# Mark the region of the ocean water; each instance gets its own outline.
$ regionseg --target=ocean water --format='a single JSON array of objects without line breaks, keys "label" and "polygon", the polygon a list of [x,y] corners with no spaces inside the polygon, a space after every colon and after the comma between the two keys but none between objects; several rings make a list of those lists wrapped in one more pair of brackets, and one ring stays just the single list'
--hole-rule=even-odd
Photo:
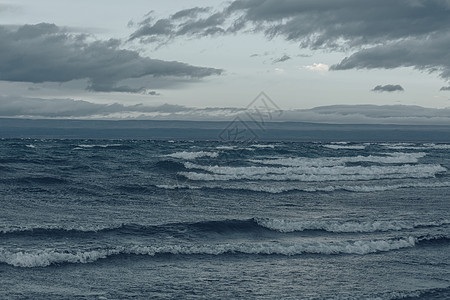
[{"label": "ocean water", "polygon": [[2,139],[0,146],[0,299],[351,299],[450,299],[450,144],[398,143],[291,143],[278,142],[232,143],[179,141]]}]

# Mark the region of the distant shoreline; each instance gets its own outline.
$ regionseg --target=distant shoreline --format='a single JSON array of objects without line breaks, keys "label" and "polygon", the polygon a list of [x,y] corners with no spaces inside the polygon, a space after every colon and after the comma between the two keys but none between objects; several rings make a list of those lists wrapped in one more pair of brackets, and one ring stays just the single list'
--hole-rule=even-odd
[{"label": "distant shoreline", "polygon": [[[0,118],[0,138],[88,139],[124,139],[155,140],[214,140],[226,142],[241,141],[295,141],[304,142],[337,141],[360,142],[427,142],[450,143],[450,126],[440,125],[417,125],[331,124],[295,122],[267,122],[259,124],[248,121],[244,122],[206,121],[135,120],[84,120],[62,119],[34,119]],[[229,137],[232,132],[243,135],[238,137]]]}]

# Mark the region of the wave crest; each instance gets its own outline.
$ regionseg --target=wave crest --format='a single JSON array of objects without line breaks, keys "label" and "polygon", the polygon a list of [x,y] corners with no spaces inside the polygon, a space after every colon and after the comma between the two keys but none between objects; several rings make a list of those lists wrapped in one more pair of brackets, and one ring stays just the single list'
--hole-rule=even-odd
[{"label": "wave crest", "polygon": [[192,160],[203,157],[207,157],[214,158],[218,157],[218,152],[204,152],[206,151],[192,152],[183,151],[181,152],[177,152],[170,154],[164,156],[182,159],[187,160]]},{"label": "wave crest", "polygon": [[255,220],[259,225],[267,228],[273,230],[285,233],[291,232],[311,230],[320,230],[338,233],[366,233],[375,232],[398,231],[408,229],[413,229],[419,227],[430,227],[446,225],[450,224],[450,220],[446,220],[430,222],[418,222],[396,221],[377,221],[355,222],[344,222],[322,221],[302,221],[264,218],[256,218]]},{"label": "wave crest", "polygon": [[182,255],[212,255],[235,254],[266,255],[284,255],[289,256],[305,254],[322,254],[326,255],[339,254],[352,254],[363,255],[373,253],[390,251],[415,246],[417,240],[412,237],[387,240],[368,240],[333,242],[281,242],[259,243],[220,244],[208,245],[175,245],[153,246],[141,246],[119,247],[108,249],[104,249],[84,251],[78,251],[73,253],[65,252],[60,252],[56,250],[42,250],[31,252],[19,251],[21,252],[10,252],[3,249],[0,250],[0,261],[7,264],[17,267],[44,267],[56,264],[69,263],[89,263],[112,256],[123,254],[126,255],[141,255],[154,256],[159,254]]}]

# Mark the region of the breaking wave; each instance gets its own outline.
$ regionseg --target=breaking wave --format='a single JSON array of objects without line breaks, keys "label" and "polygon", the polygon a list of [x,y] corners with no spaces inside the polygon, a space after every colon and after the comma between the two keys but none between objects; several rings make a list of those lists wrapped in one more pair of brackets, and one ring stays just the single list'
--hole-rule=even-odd
[{"label": "breaking wave", "polygon": [[117,149],[131,149],[131,147],[126,145],[120,144],[80,144],[73,148],[73,150],[79,150],[98,149],[112,148]]},{"label": "breaking wave", "polygon": [[406,153],[398,152],[396,153],[388,153],[384,156],[372,156],[374,155],[365,156],[357,155],[359,156],[341,157],[333,157],[311,158],[304,157],[271,159],[263,160],[250,160],[251,162],[268,165],[277,165],[297,167],[301,166],[308,167],[342,166],[348,163],[352,163],[367,162],[385,164],[417,163],[420,158],[421,158],[427,155],[423,152],[415,153]]},{"label": "breaking wave", "polygon": [[408,229],[412,229],[420,227],[437,227],[450,224],[450,220],[446,220],[427,222],[388,221],[378,221],[356,222],[344,222],[322,221],[302,221],[278,219],[262,218],[256,218],[255,220],[258,225],[274,230],[285,233],[291,232],[311,230],[319,230],[338,233],[368,233],[375,232],[398,231]]},{"label": "breaking wave", "polygon": [[365,240],[330,242],[276,242],[254,243],[239,243],[235,244],[227,243],[222,244],[182,245],[142,246],[116,247],[104,249],[87,250],[72,252],[68,251],[48,250],[23,251],[13,252],[4,249],[0,249],[0,261],[7,264],[17,267],[46,267],[54,264],[75,263],[90,263],[113,256],[122,255],[142,255],[151,256],[168,254],[171,255],[212,255],[235,254],[266,255],[284,255],[288,256],[306,254],[322,254],[326,255],[337,254],[352,254],[363,255],[373,253],[391,251],[415,246],[418,240],[412,237],[405,238],[380,240]]},{"label": "breaking wave", "polygon": [[218,152],[207,152],[203,151],[195,152],[191,152],[181,151],[183,152],[178,152],[166,155],[167,157],[180,158],[178,159],[192,160],[203,157],[208,157],[215,158],[219,156]]},{"label": "breaking wave", "polygon": [[363,150],[367,147],[364,145],[347,145],[335,144],[332,144],[328,145],[322,145],[323,147],[331,149],[340,150],[338,149],[356,150]]},{"label": "breaking wave", "polygon": [[388,149],[395,150],[445,150],[450,149],[450,144],[440,144],[428,143],[420,145],[413,144],[409,143],[397,143],[389,144],[384,143],[386,144],[380,144],[380,146],[382,146]]},{"label": "breaking wave", "polygon": [[218,232],[222,233],[231,232],[256,232],[262,230],[268,230],[283,233],[306,231],[323,231],[335,233],[363,233],[395,231],[425,227],[438,227],[450,225],[450,220],[444,219],[433,221],[424,222],[404,221],[363,221],[359,222],[353,221],[328,221],[306,220],[295,220],[283,219],[254,217],[256,218],[241,220],[229,219],[225,220],[177,223],[172,223],[157,225],[127,224],[94,225],[84,226],[37,226],[13,227],[0,229],[0,234],[35,235],[47,235],[52,236],[91,233],[101,234],[105,232],[122,232],[147,235],[153,233],[192,232],[194,231],[203,233]]},{"label": "breaking wave", "polygon": [[407,188],[427,188],[450,187],[450,182],[436,182],[432,183],[416,182],[405,182],[407,183],[379,185],[363,185],[359,184],[355,185],[338,185],[316,186],[304,186],[282,185],[279,184],[275,185],[264,184],[238,185],[224,185],[220,184],[198,185],[198,186],[187,184],[156,185],[156,187],[169,190],[185,189],[189,190],[210,189],[235,190],[240,190],[265,193],[278,194],[295,191],[312,193],[317,192],[328,192],[343,191],[361,193],[379,192]]},{"label": "breaking wave", "polygon": [[195,181],[218,181],[241,180],[260,180],[283,181],[341,181],[345,180],[348,181],[363,180],[405,178],[430,178],[441,172],[448,170],[440,165],[432,164],[405,165],[397,166],[370,166],[366,167],[360,166],[340,166],[316,168],[303,167],[256,167],[258,166],[246,167],[210,166],[186,163],[185,167],[191,169],[200,169],[210,173],[184,172],[179,172],[178,174]]}]

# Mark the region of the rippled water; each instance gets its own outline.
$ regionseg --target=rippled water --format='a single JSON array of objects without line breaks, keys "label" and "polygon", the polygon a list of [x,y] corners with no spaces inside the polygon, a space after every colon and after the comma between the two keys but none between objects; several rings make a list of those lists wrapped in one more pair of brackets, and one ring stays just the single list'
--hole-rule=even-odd
[{"label": "rippled water", "polygon": [[194,298],[329,299],[443,299],[450,297],[450,144],[411,143],[237,143],[112,140],[28,140],[2,139],[0,146],[0,298],[37,299],[101,299]]}]

